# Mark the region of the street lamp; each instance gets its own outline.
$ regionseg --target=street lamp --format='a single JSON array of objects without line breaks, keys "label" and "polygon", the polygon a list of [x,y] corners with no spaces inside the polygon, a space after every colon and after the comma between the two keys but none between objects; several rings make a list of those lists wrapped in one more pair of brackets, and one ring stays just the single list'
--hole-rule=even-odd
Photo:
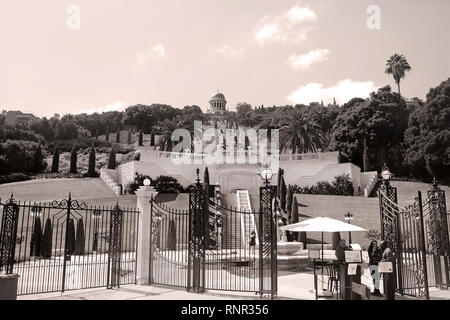
[{"label": "street lamp", "polygon": [[386,182],[390,180],[393,175],[389,170],[389,169],[386,165],[385,163],[384,166],[382,170],[381,175],[384,181]]},{"label": "street lamp", "polygon": [[[347,224],[351,224],[351,222],[353,219],[353,214],[349,212],[348,212],[344,215],[344,219],[349,223]],[[351,234],[350,230],[349,233],[349,246],[352,243]]]},{"label": "street lamp", "polygon": [[151,183],[150,179],[145,179],[143,182],[144,186],[150,186],[151,184]]},{"label": "street lamp", "polygon": [[265,167],[264,168],[259,175],[262,177],[264,185],[268,187],[273,176],[273,173],[268,164],[267,164],[263,166]]}]

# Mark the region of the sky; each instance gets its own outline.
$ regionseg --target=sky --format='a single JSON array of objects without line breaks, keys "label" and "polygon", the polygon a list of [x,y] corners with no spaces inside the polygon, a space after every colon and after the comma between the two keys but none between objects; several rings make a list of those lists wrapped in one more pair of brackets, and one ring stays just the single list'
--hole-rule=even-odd
[{"label": "sky", "polygon": [[65,0],[0,0],[0,109],[26,111],[41,116],[71,113],[120,110],[135,104],[163,103],[182,108],[186,105],[198,105],[206,111],[210,96],[219,90],[226,96],[231,111],[239,101],[268,106],[322,101],[344,103],[354,97],[365,97],[378,88],[388,84],[396,88],[394,80],[384,73],[385,61],[394,53],[404,54],[413,69],[400,84],[404,97],[424,98],[428,90],[450,77],[450,1],[446,0],[318,0],[308,1],[286,0]]}]

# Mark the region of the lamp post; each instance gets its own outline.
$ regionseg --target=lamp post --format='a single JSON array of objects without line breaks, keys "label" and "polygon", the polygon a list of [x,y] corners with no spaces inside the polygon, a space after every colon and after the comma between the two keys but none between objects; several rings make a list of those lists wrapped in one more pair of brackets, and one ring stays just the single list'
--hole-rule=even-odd
[{"label": "lamp post", "polygon": [[273,177],[273,173],[268,164],[266,164],[261,172],[260,176],[262,177],[264,186],[269,186],[272,178]]},{"label": "lamp post", "polygon": [[215,203],[216,225],[216,245],[219,250],[222,248],[221,241],[222,243],[222,215],[218,207],[219,206],[221,206],[221,187],[219,183],[220,182],[217,182],[214,190],[215,194],[215,199],[216,199]]},{"label": "lamp post", "polygon": [[[349,212],[348,212],[344,215],[344,219],[349,223],[347,224],[351,224],[351,222],[353,219],[353,214]],[[349,246],[352,242],[351,233],[349,230]]]},{"label": "lamp post", "polygon": [[396,203],[397,203],[397,190],[396,188],[391,186],[389,181],[393,176],[385,162],[381,173],[382,181],[382,189],[386,194],[387,197],[392,201]]}]

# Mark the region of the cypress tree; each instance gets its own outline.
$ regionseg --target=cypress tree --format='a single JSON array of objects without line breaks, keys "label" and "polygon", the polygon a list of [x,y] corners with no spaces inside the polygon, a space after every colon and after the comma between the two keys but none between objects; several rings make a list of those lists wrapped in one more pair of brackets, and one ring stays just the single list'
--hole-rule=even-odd
[{"label": "cypress tree", "polygon": [[[293,224],[299,222],[299,218],[298,203],[296,198],[294,195],[293,200],[292,209],[291,220],[291,224]],[[293,237],[296,241],[297,240],[301,241],[298,233],[295,233]]]},{"label": "cypress tree", "polygon": [[73,146],[71,153],[70,169],[70,173],[75,174],[77,173],[77,151],[76,146]]},{"label": "cypress tree", "polygon": [[150,146],[155,146],[155,136],[153,131],[152,130],[150,142]]},{"label": "cypress tree", "polygon": [[95,140],[98,140],[98,129],[96,129],[95,134]]},{"label": "cypress tree", "polygon": [[143,146],[143,133],[141,130],[139,133],[139,137],[138,144],[139,146]]},{"label": "cypress tree", "polygon": [[75,243],[74,252],[75,255],[84,255],[85,251],[85,234],[84,229],[83,218],[78,219],[77,228]]},{"label": "cypress tree", "polygon": [[88,172],[88,176],[91,177],[96,177],[95,166],[96,158],[95,151],[95,147],[93,142],[92,147],[89,155]]},{"label": "cypress tree", "polygon": [[53,153],[52,168],[52,173],[58,173],[59,171],[59,150],[58,146],[55,146],[54,155]]},{"label": "cypress tree", "polygon": [[41,250],[41,256],[46,259],[50,258],[52,254],[52,235],[53,237],[51,219],[49,218],[48,217],[45,224],[44,233],[42,237]]},{"label": "cypress tree", "polygon": [[168,233],[168,250],[176,250],[176,228],[174,220],[170,220],[169,224]]},{"label": "cypress tree", "polygon": [[46,166],[46,161],[45,163],[44,158],[42,152],[41,145],[39,145],[37,149],[35,151],[33,155],[33,171],[34,173],[38,173],[43,172]]},{"label": "cypress tree", "polygon": [[293,222],[291,222],[292,216],[293,194],[293,190],[291,185],[289,185],[287,191],[286,199],[287,211],[288,222],[289,224]]},{"label": "cypress tree", "polygon": [[116,154],[114,146],[111,150],[110,155],[109,153],[108,169],[116,169]]},{"label": "cypress tree", "polygon": [[120,128],[119,128],[116,134],[116,143],[120,143]]},{"label": "cypress tree", "polygon": [[106,141],[109,141],[110,127],[108,127],[106,133],[106,138],[105,136]]},{"label": "cypress tree", "polygon": [[131,131],[129,128],[128,133],[127,142],[129,145],[132,144],[132,138]]},{"label": "cypress tree", "polygon": [[203,181],[205,193],[209,199],[209,183],[210,185],[209,174],[208,167],[206,167],[204,173],[204,183]]}]

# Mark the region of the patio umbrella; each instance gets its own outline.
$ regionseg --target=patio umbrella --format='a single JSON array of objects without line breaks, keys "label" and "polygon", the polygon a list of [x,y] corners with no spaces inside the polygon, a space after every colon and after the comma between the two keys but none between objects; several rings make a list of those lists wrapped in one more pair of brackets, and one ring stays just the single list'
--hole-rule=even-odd
[{"label": "patio umbrella", "polygon": [[280,229],[282,230],[294,232],[321,232],[321,239],[322,253],[321,257],[322,273],[323,275],[323,256],[324,252],[323,243],[323,232],[346,232],[367,231],[367,230],[358,226],[350,224],[337,220],[325,217],[317,217],[309,219],[293,224],[281,227]]}]

